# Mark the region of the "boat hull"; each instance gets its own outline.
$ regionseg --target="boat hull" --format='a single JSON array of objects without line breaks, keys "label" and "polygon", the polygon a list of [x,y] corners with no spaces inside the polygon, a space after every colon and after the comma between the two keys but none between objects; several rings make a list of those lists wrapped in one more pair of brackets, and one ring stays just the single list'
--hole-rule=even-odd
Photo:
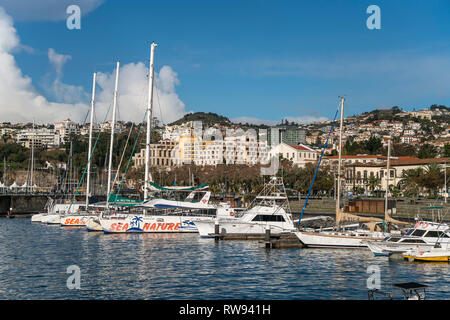
[{"label": "boat hull", "polygon": [[41,221],[42,223],[51,224],[60,224],[61,215],[57,214],[51,214],[44,216]]},{"label": "boat hull", "polygon": [[42,218],[43,218],[45,214],[41,213],[37,214],[36,214],[31,217],[31,222],[42,222]]},{"label": "boat hull", "polygon": [[367,244],[368,248],[376,255],[388,255],[392,253],[403,253],[409,250],[421,250],[419,251],[428,250],[435,245],[433,244],[425,244],[427,243],[422,244],[400,243],[377,241],[368,241]]},{"label": "boat hull", "polygon": [[[267,225],[269,227],[271,234],[280,234],[280,233],[293,231],[295,229],[287,229],[281,226],[275,225],[268,225],[265,223],[248,223],[240,221],[227,221],[219,220],[219,233],[224,234],[246,234],[250,235],[263,234],[266,232]],[[205,238],[212,237],[215,232],[215,218],[208,220],[194,221],[194,222],[198,229],[200,236]]]},{"label": "boat hull", "polygon": [[192,220],[212,219],[208,217],[166,216],[130,216],[125,218],[122,217],[100,218],[100,222],[102,229],[105,233],[130,233],[134,232],[143,233],[197,233],[198,229]]},{"label": "boat hull", "polygon": [[63,216],[60,218],[60,222],[61,226],[68,227],[85,227],[86,225],[86,221],[93,216],[89,215],[69,215],[67,216]]},{"label": "boat hull", "polygon": [[86,227],[87,231],[92,232],[99,232],[103,231],[100,221],[98,217],[89,217],[86,221]]},{"label": "boat hull", "polygon": [[367,240],[381,241],[384,238],[377,238],[361,237],[345,235],[338,235],[318,233],[298,232],[293,232],[305,246],[315,248],[333,248],[352,249],[367,248]]}]

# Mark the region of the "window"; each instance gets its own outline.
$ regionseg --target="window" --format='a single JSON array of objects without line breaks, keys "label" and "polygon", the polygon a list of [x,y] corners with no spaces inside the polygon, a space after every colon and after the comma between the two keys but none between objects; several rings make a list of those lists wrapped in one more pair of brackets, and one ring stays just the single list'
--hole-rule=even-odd
[{"label": "window", "polygon": [[444,234],[446,233],[435,231],[428,231],[428,233],[424,236],[427,237],[432,237],[437,238],[439,237],[448,238],[448,235]]},{"label": "window", "polygon": [[408,239],[401,242],[405,243],[425,243],[423,240],[419,239]]},{"label": "window", "polygon": [[438,236],[438,232],[436,231],[428,231],[425,236],[426,237],[433,237],[437,238]]},{"label": "window", "polygon": [[256,215],[252,220],[252,221],[271,222],[283,222],[285,221],[283,216],[279,215]]},{"label": "window", "polygon": [[415,230],[412,234],[412,236],[419,236],[419,237],[423,236],[426,232],[426,230],[417,230],[419,229]]}]

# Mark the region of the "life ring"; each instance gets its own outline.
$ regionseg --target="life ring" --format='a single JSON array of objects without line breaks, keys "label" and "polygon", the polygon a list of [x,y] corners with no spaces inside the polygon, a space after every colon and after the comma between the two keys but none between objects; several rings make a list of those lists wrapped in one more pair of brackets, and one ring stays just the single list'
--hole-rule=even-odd
[{"label": "life ring", "polygon": [[415,228],[419,227],[420,223],[421,222],[417,222],[415,226]]},{"label": "life ring", "polygon": [[230,213],[230,216],[234,216],[234,212],[232,210]]},{"label": "life ring", "polygon": [[423,224],[422,222],[422,226],[425,230],[429,225],[429,223],[425,222]]}]

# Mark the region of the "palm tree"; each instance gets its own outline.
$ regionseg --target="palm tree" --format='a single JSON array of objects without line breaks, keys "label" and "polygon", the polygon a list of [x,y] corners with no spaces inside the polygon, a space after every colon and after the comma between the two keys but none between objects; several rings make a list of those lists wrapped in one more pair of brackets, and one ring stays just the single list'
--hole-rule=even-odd
[{"label": "palm tree", "polygon": [[369,191],[370,189],[372,193],[374,192],[376,188],[380,188],[381,186],[381,179],[374,176],[374,175],[370,175],[367,181],[367,185],[369,186]]},{"label": "palm tree", "polygon": [[421,176],[420,183],[422,186],[428,190],[429,195],[433,194],[436,195],[439,187],[442,186],[443,182],[443,177],[441,167],[439,163],[431,163],[426,166],[424,170],[424,174]]},{"label": "palm tree", "polygon": [[404,196],[409,196],[413,197],[413,198],[417,196],[421,189],[420,181],[421,177],[423,174],[423,169],[421,168],[417,168],[415,169],[411,169],[403,171],[398,186],[402,192]]}]

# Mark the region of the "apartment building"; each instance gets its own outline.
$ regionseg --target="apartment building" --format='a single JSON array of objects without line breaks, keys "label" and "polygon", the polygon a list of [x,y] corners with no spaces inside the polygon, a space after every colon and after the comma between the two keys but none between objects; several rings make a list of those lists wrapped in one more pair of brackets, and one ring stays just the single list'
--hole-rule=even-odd
[{"label": "apartment building", "polygon": [[16,137],[16,142],[27,148],[31,148],[32,145],[37,148],[56,148],[60,146],[61,142],[61,138],[59,132],[53,129],[41,128],[37,128],[33,129],[24,129],[17,132]]}]

